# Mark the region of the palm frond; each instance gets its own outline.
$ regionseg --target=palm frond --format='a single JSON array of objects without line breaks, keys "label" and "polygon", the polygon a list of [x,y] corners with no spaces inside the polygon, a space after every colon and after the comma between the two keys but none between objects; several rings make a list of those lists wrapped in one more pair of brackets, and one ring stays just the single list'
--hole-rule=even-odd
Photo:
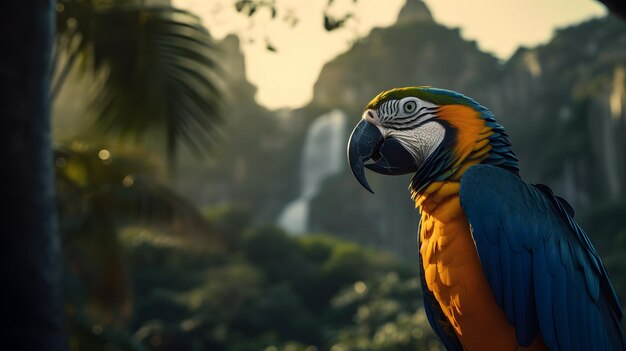
[{"label": "palm frond", "polygon": [[163,133],[169,158],[174,158],[178,142],[184,142],[195,152],[202,153],[210,150],[219,134],[223,89],[217,49],[207,30],[203,26],[199,18],[185,11],[167,7],[144,7],[134,1],[125,1],[121,6],[119,1],[107,2],[65,0],[58,2],[63,5],[63,11],[59,13],[57,30],[60,35],[68,38],[60,49],[65,51],[69,61],[75,53],[81,56],[82,72],[90,72],[102,79],[93,93],[92,107],[97,116],[94,128],[97,133],[110,133],[136,140],[151,132]]}]

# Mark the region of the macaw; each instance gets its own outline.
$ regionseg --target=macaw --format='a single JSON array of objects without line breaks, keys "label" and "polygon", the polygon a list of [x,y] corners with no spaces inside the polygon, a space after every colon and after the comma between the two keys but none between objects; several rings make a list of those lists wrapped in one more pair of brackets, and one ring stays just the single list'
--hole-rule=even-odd
[{"label": "macaw", "polygon": [[570,205],[544,185],[529,185],[519,175],[518,162],[504,129],[489,110],[470,98],[452,91],[427,87],[407,87],[384,91],[368,103],[348,142],[348,161],[353,174],[363,187],[373,193],[364,173],[364,168],[385,175],[414,174],[409,185],[410,195],[421,215],[418,232],[419,262],[425,310],[430,323],[447,350],[626,350],[625,336],[620,325],[622,309],[605,267],[587,235],[573,219],[574,212]]}]

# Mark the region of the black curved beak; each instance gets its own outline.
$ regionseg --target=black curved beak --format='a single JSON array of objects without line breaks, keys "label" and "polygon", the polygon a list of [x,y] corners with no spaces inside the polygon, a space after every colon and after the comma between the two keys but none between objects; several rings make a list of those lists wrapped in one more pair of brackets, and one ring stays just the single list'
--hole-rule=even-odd
[{"label": "black curved beak", "polygon": [[[351,135],[348,145],[348,158],[350,167],[353,174],[360,184],[366,189],[372,193],[374,193],[367,181],[364,172],[364,167],[380,174],[391,175],[398,175],[417,172],[417,166],[413,157],[401,144],[397,139],[391,138],[385,139],[378,128],[362,119],[356,126]],[[369,164],[364,164],[368,159],[372,159],[376,162]]]},{"label": "black curved beak", "polygon": [[349,164],[354,176],[363,187],[373,194],[374,193],[367,181],[364,172],[364,162],[368,160],[377,154],[384,141],[384,139],[380,131],[373,125],[362,119],[356,126],[351,135],[348,144],[348,149],[347,151]]}]

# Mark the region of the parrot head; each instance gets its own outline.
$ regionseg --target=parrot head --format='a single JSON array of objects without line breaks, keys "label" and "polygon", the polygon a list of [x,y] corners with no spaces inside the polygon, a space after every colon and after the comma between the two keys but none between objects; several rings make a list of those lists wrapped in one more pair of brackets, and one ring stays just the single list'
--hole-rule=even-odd
[{"label": "parrot head", "polygon": [[488,163],[503,167],[518,174],[517,160],[511,150],[507,135],[488,110],[470,98],[452,91],[427,87],[408,87],[388,90],[377,95],[366,107],[361,120],[352,132],[348,145],[348,158],[350,167],[354,176],[364,188],[373,193],[364,173],[364,167],[379,174],[391,175],[414,174],[410,187],[414,195],[433,181],[444,181],[452,177],[459,177],[461,173],[471,165],[478,163]]}]

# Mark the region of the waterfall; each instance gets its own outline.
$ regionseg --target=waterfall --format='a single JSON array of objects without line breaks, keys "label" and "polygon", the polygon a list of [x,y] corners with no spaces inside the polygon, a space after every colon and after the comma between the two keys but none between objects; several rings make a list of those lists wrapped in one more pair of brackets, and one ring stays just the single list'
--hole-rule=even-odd
[{"label": "waterfall", "polygon": [[308,230],[309,208],[309,203],[319,192],[321,185],[325,179],[339,173],[345,163],[346,131],[346,122],[347,118],[342,111],[335,109],[315,119],[308,129],[306,135],[299,172],[300,189],[299,197],[288,204],[278,217],[278,225],[292,234],[302,234]]}]

